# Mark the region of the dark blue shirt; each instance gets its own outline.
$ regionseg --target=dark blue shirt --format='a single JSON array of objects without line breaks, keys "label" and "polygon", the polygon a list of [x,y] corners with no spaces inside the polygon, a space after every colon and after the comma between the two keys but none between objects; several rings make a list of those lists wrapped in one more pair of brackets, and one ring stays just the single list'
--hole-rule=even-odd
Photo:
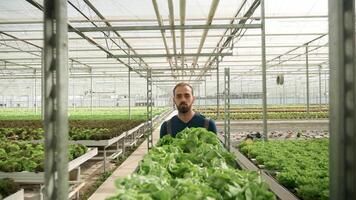
[{"label": "dark blue shirt", "polygon": [[[171,120],[171,124],[172,136],[175,137],[177,133],[183,130],[187,127],[191,128],[192,127],[204,127],[205,120],[205,116],[202,115],[198,113],[196,113],[189,122],[186,123],[180,120],[177,115],[176,115],[169,120]],[[167,135],[167,121],[166,121],[161,125],[160,132],[160,138],[161,138],[166,135]],[[208,130],[213,132],[216,133],[217,133],[217,129],[214,121],[210,119],[209,120],[209,125]]]}]

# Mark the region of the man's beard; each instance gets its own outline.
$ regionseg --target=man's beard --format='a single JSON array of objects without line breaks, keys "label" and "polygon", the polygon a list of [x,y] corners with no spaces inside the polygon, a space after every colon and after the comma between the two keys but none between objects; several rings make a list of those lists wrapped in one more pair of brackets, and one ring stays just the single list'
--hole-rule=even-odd
[{"label": "man's beard", "polygon": [[177,105],[178,112],[181,113],[185,114],[186,113],[189,111],[190,111],[191,107],[192,106],[185,103],[181,103],[180,105]]}]

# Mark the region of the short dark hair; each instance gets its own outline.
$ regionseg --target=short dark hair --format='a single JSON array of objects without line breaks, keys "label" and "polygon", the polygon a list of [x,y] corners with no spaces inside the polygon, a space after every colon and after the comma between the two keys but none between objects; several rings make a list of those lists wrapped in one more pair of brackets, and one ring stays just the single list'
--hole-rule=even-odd
[{"label": "short dark hair", "polygon": [[190,87],[192,94],[193,96],[193,88],[190,84],[183,82],[178,83],[175,87],[174,86],[173,93],[174,97],[175,95],[175,91],[177,87],[186,86]]}]

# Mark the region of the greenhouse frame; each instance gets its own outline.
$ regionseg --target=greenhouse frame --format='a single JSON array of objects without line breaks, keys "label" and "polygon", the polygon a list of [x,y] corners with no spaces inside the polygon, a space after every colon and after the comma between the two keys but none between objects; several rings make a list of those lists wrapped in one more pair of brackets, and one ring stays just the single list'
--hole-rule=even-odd
[{"label": "greenhouse frame", "polygon": [[[176,114],[172,90],[177,83],[186,82],[192,86],[195,95],[194,110],[216,121],[218,138],[228,152],[235,156],[239,169],[258,171],[275,199],[356,199],[356,99],[355,0],[302,0],[298,1],[234,0],[153,0],[149,1],[79,0],[15,0],[0,2],[0,126],[1,150],[7,153],[5,145],[22,136],[7,136],[5,132],[13,128],[41,129],[42,137],[27,139],[33,145],[42,144],[44,173],[40,183],[30,180],[33,174],[25,174],[25,181],[13,174],[21,171],[6,171],[2,168],[9,160],[3,160],[0,150],[0,179],[13,178],[24,190],[24,200],[37,188],[42,199],[102,199],[117,195],[116,199],[130,197],[115,192],[115,179],[142,173],[140,166],[162,143],[159,134],[161,124]],[[258,159],[268,147],[263,146],[261,154],[250,157],[253,146],[244,154],[244,146],[250,136],[253,144],[291,140],[296,135],[295,141],[324,140],[328,148],[325,152],[327,167],[316,171],[325,170],[327,174],[321,182],[328,181],[327,187],[320,196],[306,196],[311,187],[299,188],[297,179],[294,186],[283,184],[278,177],[284,167],[270,168],[268,161]],[[79,190],[88,192],[93,183],[79,178],[99,165],[100,177],[110,173],[111,177],[103,181],[86,197]],[[111,137],[90,139],[74,139],[74,132],[88,129],[104,132],[120,131]],[[85,145],[86,152],[76,158],[68,158],[68,145]],[[144,149],[130,173],[120,174],[127,162]],[[127,190],[128,193],[147,195],[154,200],[154,193]],[[120,123],[131,125],[119,130]],[[273,133],[278,134],[280,138],[273,138]],[[306,134],[318,132],[317,136]],[[100,191],[111,191],[104,195]]]}]

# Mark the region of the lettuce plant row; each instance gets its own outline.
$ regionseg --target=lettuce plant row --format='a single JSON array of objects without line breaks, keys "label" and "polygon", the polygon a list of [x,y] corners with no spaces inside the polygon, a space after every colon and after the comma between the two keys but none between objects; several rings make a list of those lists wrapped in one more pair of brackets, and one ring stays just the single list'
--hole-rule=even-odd
[{"label": "lettuce plant row", "polygon": [[[267,115],[268,119],[306,119],[309,115],[305,112],[268,112]],[[231,113],[230,114],[230,118],[234,120],[253,120],[262,119],[263,116],[262,113],[251,113],[235,112]],[[309,114],[310,118],[318,119],[323,118],[328,118],[328,112],[310,112]],[[211,118],[216,120],[217,118],[215,113],[203,113],[204,116]],[[220,114],[220,118],[218,119],[223,119],[224,115],[223,111]]]},{"label": "lettuce plant row", "polygon": [[[103,140],[110,139],[119,135],[123,132],[131,129],[143,122],[139,120],[135,120],[129,121],[128,120],[122,121],[115,121],[107,120],[105,121],[71,121],[69,129],[69,136],[71,140]],[[20,122],[7,122],[1,121],[2,125],[0,129],[0,139],[21,140],[39,140],[44,138],[44,131],[39,121],[24,121],[22,125]]]},{"label": "lettuce plant row", "polygon": [[2,199],[20,190],[20,186],[19,184],[14,182],[13,179],[6,178],[4,179],[0,179],[0,199]]},{"label": "lettuce plant row", "polygon": [[296,194],[300,198],[306,200],[325,200],[329,199],[328,150],[329,140],[325,139],[315,139],[313,140],[296,140],[280,141],[278,140],[265,142],[263,141],[257,141],[252,143],[246,142],[241,143],[238,147],[243,154],[250,158],[255,158],[258,163],[264,165],[267,170],[277,179],[277,181]]},{"label": "lettuce plant row", "polygon": [[[23,171],[34,172],[44,172],[44,144],[35,144],[25,141],[14,141],[0,140],[0,171],[5,172],[19,172]],[[69,145],[68,150],[68,157],[70,161],[86,153],[88,148],[79,144]]]},{"label": "lettuce plant row", "polygon": [[276,199],[274,194],[269,191],[267,186],[261,179],[258,173],[240,170],[236,169],[236,163],[234,155],[228,152],[222,145],[215,134],[202,128],[188,128],[177,134],[176,139],[170,136],[166,136],[159,140],[156,146],[148,152],[140,163],[137,172],[126,178],[116,180],[116,185],[118,189],[116,196],[109,198],[110,200],[119,199],[158,199],[162,200],[175,199],[192,199],[196,200],[203,199],[242,199]]}]

